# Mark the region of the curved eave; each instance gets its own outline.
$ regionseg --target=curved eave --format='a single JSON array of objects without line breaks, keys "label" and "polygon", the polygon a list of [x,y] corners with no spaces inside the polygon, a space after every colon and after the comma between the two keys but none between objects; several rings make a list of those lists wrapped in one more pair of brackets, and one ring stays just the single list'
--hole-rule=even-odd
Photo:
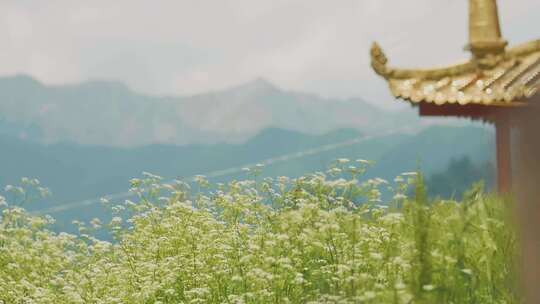
[{"label": "curved eave", "polygon": [[[405,101],[415,106],[424,103],[437,105],[456,104],[464,106],[467,105],[479,105],[488,106],[509,108],[522,107],[527,105],[527,102],[523,101],[513,100],[509,102],[502,100],[490,100],[470,98],[471,99],[454,99],[439,101],[435,98],[423,97],[421,99],[410,97],[412,96],[407,96],[392,94],[397,98],[401,100]],[[519,99],[520,100],[527,99],[525,98]]]},{"label": "curved eave", "polygon": [[440,105],[445,104],[478,104],[496,106],[523,106],[527,102],[523,102],[538,92],[540,88],[540,39],[511,48],[505,53],[480,60],[472,58],[469,62],[443,68],[418,70],[408,69],[398,69],[387,66],[388,61],[382,49],[375,43],[371,50],[372,65],[375,71],[387,80],[394,96],[410,102],[414,104],[424,102]]},{"label": "curved eave", "polygon": [[402,69],[390,67],[387,64],[388,60],[382,48],[376,43],[374,43],[371,49],[371,64],[377,74],[388,79],[407,79],[411,78],[428,79],[439,79],[443,77],[460,75],[464,73],[474,72],[477,68],[477,64],[472,61],[465,62],[463,63],[445,67],[429,69]]}]

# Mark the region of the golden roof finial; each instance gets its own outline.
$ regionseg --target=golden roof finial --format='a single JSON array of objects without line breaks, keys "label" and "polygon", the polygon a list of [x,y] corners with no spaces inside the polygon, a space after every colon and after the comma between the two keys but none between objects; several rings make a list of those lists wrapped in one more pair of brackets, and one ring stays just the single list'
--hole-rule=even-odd
[{"label": "golden roof finial", "polygon": [[472,51],[473,55],[477,58],[483,57],[489,54],[496,54],[504,52],[507,42],[502,37],[500,28],[497,4],[496,0],[469,0],[469,44],[466,48]]}]

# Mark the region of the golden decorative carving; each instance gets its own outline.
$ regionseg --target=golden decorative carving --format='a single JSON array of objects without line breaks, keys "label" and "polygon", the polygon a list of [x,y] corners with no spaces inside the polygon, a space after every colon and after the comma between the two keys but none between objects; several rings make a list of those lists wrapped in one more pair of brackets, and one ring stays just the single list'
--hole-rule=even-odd
[{"label": "golden decorative carving", "polygon": [[479,58],[491,54],[498,54],[503,53],[507,43],[502,37],[501,33],[496,0],[469,0],[469,43],[467,47],[472,52],[474,56]]},{"label": "golden decorative carving", "polygon": [[440,105],[448,103],[493,105],[502,106],[521,106],[525,104],[523,101],[540,91],[540,40],[532,41],[506,50],[506,41],[502,38],[498,17],[496,0],[470,0],[469,48],[473,56],[467,62],[447,67],[431,69],[399,69],[388,66],[388,59],[379,45],[375,42],[371,49],[371,63],[375,72],[386,79],[394,96],[407,100],[414,104],[425,102]]}]

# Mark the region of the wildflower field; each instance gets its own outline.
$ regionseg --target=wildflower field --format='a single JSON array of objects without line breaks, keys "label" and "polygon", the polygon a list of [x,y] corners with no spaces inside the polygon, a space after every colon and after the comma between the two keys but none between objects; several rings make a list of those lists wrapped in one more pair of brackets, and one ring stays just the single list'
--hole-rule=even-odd
[{"label": "wildflower field", "polygon": [[[516,286],[516,238],[509,217],[510,203],[483,193],[481,188],[472,189],[461,202],[428,199],[421,175],[410,173],[399,176],[391,183],[380,179],[361,180],[367,165],[365,161],[351,162],[342,158],[330,171],[292,179],[284,177],[264,179],[253,170],[252,180],[231,182],[226,184],[211,184],[201,175],[193,186],[180,181],[167,183],[151,173],[132,181],[132,192],[139,198],[115,204],[104,199],[114,216],[108,224],[96,219],[87,224],[79,223],[80,235],[51,232],[52,217],[31,215],[22,209],[15,195],[8,201],[0,199],[2,214],[0,218],[0,303],[361,303],[520,303]],[[109,242],[95,238],[93,230],[107,228],[116,240]],[[394,197],[382,202],[381,191],[391,191]],[[26,195],[31,191],[23,187],[8,187]],[[46,189],[38,187],[36,196],[45,193]]]}]

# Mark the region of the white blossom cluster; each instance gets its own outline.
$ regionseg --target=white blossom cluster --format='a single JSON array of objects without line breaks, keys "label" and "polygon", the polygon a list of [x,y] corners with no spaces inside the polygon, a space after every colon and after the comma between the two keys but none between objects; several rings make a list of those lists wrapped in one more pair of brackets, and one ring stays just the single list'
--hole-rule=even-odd
[{"label": "white blossom cluster", "polygon": [[[348,159],[338,159],[336,167],[326,174],[319,173],[294,179],[288,177],[214,185],[201,175],[195,179],[199,186],[193,193],[184,182],[164,184],[158,176],[147,174],[141,179],[132,180],[132,192],[139,195],[139,200],[116,205],[104,199],[114,214],[109,224],[96,219],[87,224],[78,222],[81,234],[52,233],[49,228],[53,218],[32,216],[0,196],[0,303],[290,303],[518,303],[514,282],[515,237],[505,220],[508,208],[506,202],[479,193],[461,203],[450,201],[428,202],[422,195],[421,175],[417,178],[416,195],[410,196],[410,184],[413,174],[401,175],[393,184],[381,179],[358,181],[368,161],[360,160],[353,167]],[[106,226],[117,237],[113,243],[94,238],[89,230]],[[381,197],[382,187],[390,187],[394,194],[393,202],[383,203]]]}]

